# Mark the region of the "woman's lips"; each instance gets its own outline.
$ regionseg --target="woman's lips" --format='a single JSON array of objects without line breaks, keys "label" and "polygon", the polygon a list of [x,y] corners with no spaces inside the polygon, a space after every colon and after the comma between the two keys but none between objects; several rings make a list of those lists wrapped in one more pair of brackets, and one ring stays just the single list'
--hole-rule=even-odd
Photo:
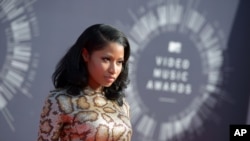
[{"label": "woman's lips", "polygon": [[109,82],[113,82],[115,79],[115,77],[107,76],[104,78]]}]

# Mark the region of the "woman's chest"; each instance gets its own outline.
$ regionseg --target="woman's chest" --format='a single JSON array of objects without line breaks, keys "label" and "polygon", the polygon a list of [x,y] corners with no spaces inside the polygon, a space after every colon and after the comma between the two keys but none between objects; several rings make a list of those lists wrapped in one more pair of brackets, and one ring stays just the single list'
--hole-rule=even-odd
[{"label": "woman's chest", "polygon": [[101,97],[83,97],[73,100],[72,106],[75,111],[70,114],[66,116],[69,116],[65,119],[71,119],[64,125],[64,134],[68,136],[73,133],[77,135],[90,140],[94,138],[96,139],[101,138],[103,141],[103,138],[110,140],[130,139],[132,132],[131,123],[126,111],[123,107],[120,107],[112,102],[108,101]]}]

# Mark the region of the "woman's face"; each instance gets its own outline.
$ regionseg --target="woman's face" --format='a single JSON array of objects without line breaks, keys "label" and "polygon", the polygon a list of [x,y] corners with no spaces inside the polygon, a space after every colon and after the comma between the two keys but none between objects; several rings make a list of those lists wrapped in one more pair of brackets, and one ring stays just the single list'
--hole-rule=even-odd
[{"label": "woman's face", "polygon": [[103,49],[95,51],[91,54],[88,53],[86,49],[84,49],[82,54],[87,66],[89,74],[89,80],[88,84],[92,89],[97,90],[103,87],[108,87],[112,85],[112,84],[117,78],[121,72],[122,68],[122,64],[124,60],[124,48],[121,44],[114,42],[110,42],[110,43],[106,45]]}]

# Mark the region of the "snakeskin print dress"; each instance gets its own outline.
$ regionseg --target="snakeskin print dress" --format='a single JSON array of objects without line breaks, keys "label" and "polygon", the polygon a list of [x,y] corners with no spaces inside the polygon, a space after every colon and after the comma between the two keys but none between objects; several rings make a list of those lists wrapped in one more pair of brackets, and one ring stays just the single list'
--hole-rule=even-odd
[{"label": "snakeskin print dress", "polygon": [[41,115],[38,137],[38,141],[131,141],[132,129],[129,114],[129,106],[125,99],[122,107],[118,106],[115,102],[107,99],[102,93],[98,93],[94,92],[91,88],[87,87],[81,94],[77,96],[73,96],[66,93],[66,90],[61,90],[52,92],[48,97],[43,108]]}]

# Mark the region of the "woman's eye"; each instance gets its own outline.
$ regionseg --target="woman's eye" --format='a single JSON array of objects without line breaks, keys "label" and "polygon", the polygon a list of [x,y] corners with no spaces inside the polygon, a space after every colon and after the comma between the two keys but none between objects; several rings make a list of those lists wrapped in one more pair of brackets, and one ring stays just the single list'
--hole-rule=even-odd
[{"label": "woman's eye", "polygon": [[110,59],[108,57],[104,57],[101,59],[105,62],[109,61]]},{"label": "woman's eye", "polygon": [[123,64],[125,62],[123,61],[118,61],[118,64]]}]

